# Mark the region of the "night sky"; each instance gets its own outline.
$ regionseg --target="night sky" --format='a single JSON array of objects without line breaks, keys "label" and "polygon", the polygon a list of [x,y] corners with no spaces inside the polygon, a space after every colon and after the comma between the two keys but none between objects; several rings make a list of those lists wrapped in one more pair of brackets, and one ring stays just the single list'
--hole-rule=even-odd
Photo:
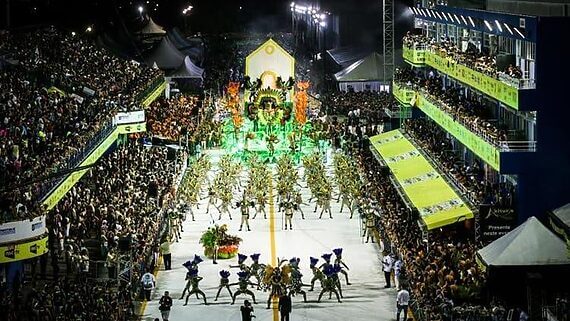
[{"label": "night sky", "polygon": [[[191,32],[215,33],[226,32],[267,32],[289,31],[291,26],[290,0],[141,0],[137,1],[127,0],[8,0],[11,4],[11,26],[15,28],[23,26],[52,24],[68,30],[82,30],[91,25],[98,31],[114,28],[121,23],[130,28],[140,16],[137,7],[143,5],[145,13],[149,13],[156,22],[167,29],[176,26],[181,28],[186,25]],[[341,16],[343,37],[353,42],[376,46],[381,43],[382,34],[381,15],[381,0],[321,0],[322,8]],[[411,4],[412,0],[402,0],[396,6],[396,21],[405,5]],[[6,27],[6,8],[3,4],[0,8],[0,27]],[[181,11],[190,4],[194,7],[190,15],[185,18]],[[404,26],[402,30],[407,30],[410,26]]]}]

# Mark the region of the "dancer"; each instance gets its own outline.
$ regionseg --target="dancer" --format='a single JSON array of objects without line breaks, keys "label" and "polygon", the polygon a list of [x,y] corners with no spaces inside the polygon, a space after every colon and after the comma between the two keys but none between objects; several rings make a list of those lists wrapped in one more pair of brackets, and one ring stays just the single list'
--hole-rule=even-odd
[{"label": "dancer", "polygon": [[318,298],[318,302],[320,302],[322,297],[325,293],[329,293],[332,297],[333,292],[335,294],[338,301],[339,303],[343,302],[340,299],[339,294],[337,290],[337,278],[335,277],[336,271],[334,267],[332,266],[327,266],[327,267],[323,272],[326,277],[323,283],[323,287],[320,293]]},{"label": "dancer", "polygon": [[368,243],[370,238],[372,238],[372,243],[375,243],[374,230],[376,226],[376,218],[375,214],[371,211],[369,211],[366,215],[366,229],[364,234],[366,234],[366,243]]},{"label": "dancer", "polygon": [[294,204],[288,200],[284,202],[283,205],[285,212],[285,225],[284,229],[287,230],[287,224],[289,224],[289,229],[292,230],[292,220],[294,209]]},{"label": "dancer", "polygon": [[340,273],[344,274],[346,281],[347,285],[351,285],[351,284],[348,280],[348,274],[343,268],[343,266],[347,270],[349,270],[348,266],[345,263],[342,259],[342,253],[343,249],[341,248],[336,248],[338,249],[333,249],[334,255],[335,253],[335,258],[334,265],[337,265],[340,269]]},{"label": "dancer", "polygon": [[307,302],[306,292],[301,288],[306,285],[302,283],[302,274],[299,268],[300,259],[294,257],[289,260],[291,268],[291,277],[290,294],[294,296],[295,294],[299,294],[303,295],[304,302]]},{"label": "dancer", "polygon": [[310,257],[310,267],[313,273],[313,277],[311,280],[311,286],[309,290],[309,291],[313,291],[315,282],[318,281],[321,283],[321,288],[325,277],[322,271],[319,267],[316,266],[319,260],[318,258]]},{"label": "dancer", "polygon": [[295,195],[295,210],[300,212],[303,220],[304,219],[305,219],[304,213],[301,207],[301,205],[308,205],[304,203],[303,202],[302,195],[300,191],[297,191]]},{"label": "dancer", "polygon": [[258,192],[256,196],[257,205],[255,215],[254,213],[253,219],[255,219],[258,213],[262,212],[263,214],[264,219],[267,219],[266,211],[265,209],[267,202],[267,197],[265,192],[261,193]]},{"label": "dancer", "polygon": [[197,269],[193,269],[189,271],[187,275],[191,278],[187,281],[191,284],[191,288],[186,297],[185,303],[184,306],[188,305],[188,300],[191,295],[194,294],[200,295],[203,297],[204,303],[206,306],[207,304],[206,297],[204,293],[204,292],[199,289],[199,282],[204,278],[199,276],[198,275],[198,271]]},{"label": "dancer", "polygon": [[249,206],[254,206],[254,203],[247,200],[247,193],[245,192],[244,191],[242,200],[236,203],[236,207],[240,208],[241,212],[241,221],[239,230],[241,232],[244,222],[246,226],[248,231],[252,231],[250,230],[249,221]]},{"label": "dancer", "polygon": [[270,264],[266,268],[266,272],[264,282],[270,291],[267,301],[267,309],[269,309],[271,301],[274,296],[278,298],[285,293],[286,286],[290,281],[290,267],[286,265],[281,269],[281,265],[288,260],[279,261],[279,259],[278,264],[274,269]]},{"label": "dancer", "polygon": [[192,261],[188,261],[183,264],[182,265],[187,268],[187,271],[185,279],[187,281],[185,287],[181,296],[179,299],[183,299],[186,292],[190,290],[191,284],[191,278],[190,271],[194,270],[198,271],[198,264],[202,262],[203,261],[201,257],[197,255],[195,255],[193,260]]},{"label": "dancer", "polygon": [[232,298],[232,303],[230,304],[235,304],[235,301],[236,297],[242,294],[246,294],[251,296],[252,298],[253,303],[256,304],[255,296],[253,292],[247,288],[250,285],[258,285],[248,281],[250,276],[248,272],[244,271],[237,272],[238,276],[238,282],[236,283],[230,284],[230,286],[238,285],[238,289],[234,294]]},{"label": "dancer", "polygon": [[220,277],[220,282],[218,290],[214,301],[217,301],[220,294],[221,290],[225,288],[229,293],[231,298],[233,298],[233,295],[231,290],[229,286],[229,280],[230,272],[225,270],[221,270],[219,273]]},{"label": "dancer", "polygon": [[258,286],[258,290],[261,289],[259,285],[263,279],[265,271],[266,265],[264,264],[260,264],[259,261],[260,254],[256,253],[256,254],[249,255],[253,262],[249,267],[250,275],[256,278]]}]

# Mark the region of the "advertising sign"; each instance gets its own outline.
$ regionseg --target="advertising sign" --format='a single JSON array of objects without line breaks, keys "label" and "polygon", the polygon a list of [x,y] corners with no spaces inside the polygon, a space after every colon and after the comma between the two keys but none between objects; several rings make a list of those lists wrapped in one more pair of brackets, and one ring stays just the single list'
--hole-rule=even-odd
[{"label": "advertising sign", "polygon": [[38,216],[38,217],[28,220],[17,221],[5,223],[0,225],[0,244],[12,243],[19,241],[38,237],[46,233],[46,221],[45,216]]}]

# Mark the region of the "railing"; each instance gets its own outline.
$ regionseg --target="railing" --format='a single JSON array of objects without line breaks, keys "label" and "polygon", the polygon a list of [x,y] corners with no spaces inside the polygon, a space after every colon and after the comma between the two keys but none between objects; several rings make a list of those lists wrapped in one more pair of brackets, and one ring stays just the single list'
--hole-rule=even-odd
[{"label": "railing", "polygon": [[145,90],[140,93],[136,96],[136,100],[137,102],[141,102],[147,98],[163,81],[164,83],[164,77],[160,76],[159,76],[150,84],[147,86]]},{"label": "railing", "polygon": [[498,76],[499,80],[513,87],[521,89],[532,89],[536,88],[535,80],[534,79],[522,78],[518,78],[512,77],[503,72],[499,72]]},{"label": "railing", "polygon": [[[51,169],[52,173],[57,173],[66,170],[72,169],[76,167],[99,145],[114,129],[114,128],[111,116],[99,130],[99,132],[94,136],[79,150],[70,157],[68,159],[65,163]],[[41,200],[45,198],[58,184],[67,177],[63,176],[41,185],[38,195],[39,195],[38,199]]]},{"label": "railing", "polygon": [[503,141],[500,146],[500,150],[504,152],[536,152],[537,145],[536,141]]},{"label": "railing", "polygon": [[507,84],[512,87],[519,89],[535,89],[535,83],[534,79],[530,79],[526,78],[524,79],[512,77],[508,75],[504,72],[500,71],[495,68],[488,71],[480,70],[469,64],[465,62],[465,55],[462,53],[456,53],[450,54],[446,52],[442,54],[437,46],[433,46],[430,48],[425,49],[431,53],[436,55],[442,58],[448,59],[454,63],[459,64],[468,68],[474,71],[482,74],[486,76],[503,82]]},{"label": "railing", "polygon": [[403,46],[403,58],[409,62],[415,65],[423,65],[425,62],[425,57],[426,45],[424,44],[414,44],[410,46],[409,46],[405,44]]}]

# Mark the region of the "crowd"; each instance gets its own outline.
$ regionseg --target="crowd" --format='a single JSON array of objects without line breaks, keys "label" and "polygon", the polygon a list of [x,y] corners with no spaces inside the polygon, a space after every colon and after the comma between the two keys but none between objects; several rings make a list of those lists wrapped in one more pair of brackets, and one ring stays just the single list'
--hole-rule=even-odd
[{"label": "crowd", "polygon": [[0,292],[0,318],[4,321],[49,321],[53,320],[62,321],[124,321],[131,320],[134,315],[134,307],[133,302],[127,289],[116,290],[116,282],[101,282],[87,281],[79,282],[69,279],[64,279],[51,283],[44,284],[42,287],[32,288],[17,293],[9,292]]},{"label": "crowd", "polygon": [[477,48],[473,43],[469,43],[466,50],[462,51],[455,43],[448,38],[443,38],[439,41],[432,37],[428,37],[423,35],[414,35],[409,32],[404,38],[404,45],[409,47],[421,44],[425,45],[431,50],[440,56],[449,58],[463,65],[497,79],[503,74],[515,79],[521,79],[523,75],[521,69],[517,66],[511,64],[503,70],[498,70],[496,63],[496,57],[487,54]]},{"label": "crowd", "polygon": [[476,246],[468,236],[451,230],[430,233],[429,238],[425,243],[419,226],[416,221],[419,218],[414,216],[388,178],[382,172],[381,165],[374,158],[371,151],[365,148],[361,150],[358,161],[360,167],[365,174],[367,182],[363,192],[365,199],[369,199],[380,214],[379,228],[383,242],[388,253],[392,252],[404,264],[399,273],[399,284],[410,289],[410,293],[414,302],[411,306],[427,320],[442,320],[442,310],[446,307],[479,302],[481,298],[481,292],[485,284],[484,274],[479,270],[475,260]]},{"label": "crowd", "polygon": [[394,109],[398,107],[397,102],[390,93],[386,92],[365,91],[359,92],[347,91],[349,92],[333,91],[322,96],[323,105],[326,106],[329,115],[336,115],[349,118],[351,123],[355,123],[357,119],[366,120],[370,123],[378,124],[382,122],[385,116],[384,108]]},{"label": "crowd", "polygon": [[[6,67],[0,71],[0,183],[7,188],[2,192],[0,206],[0,221],[38,216],[37,200],[56,180],[45,180],[44,184],[27,184],[28,180],[56,173],[76,166],[85,152],[89,142],[93,143],[96,137],[110,128],[110,119],[116,111],[138,109],[142,93],[161,76],[159,71],[142,66],[135,62],[119,59],[78,36],[61,32],[51,28],[21,33],[0,32],[0,48],[17,65]],[[64,90],[48,90],[52,85]],[[13,185],[26,185],[21,187]]]},{"label": "crowd", "polygon": [[190,155],[195,155],[198,151],[198,145],[200,150],[220,146],[222,141],[224,124],[216,115],[216,111],[210,106],[204,106],[202,101],[196,96],[178,95],[170,99],[160,98],[153,102],[146,111],[148,128],[148,135],[177,142],[182,139],[183,144],[187,143]]},{"label": "crowd", "polygon": [[151,148],[129,141],[128,145],[119,148],[107,157],[86,177],[74,186],[49,214],[49,223],[51,234],[50,252],[52,256],[64,256],[69,269],[84,248],[86,240],[97,240],[98,244],[96,258],[108,261],[109,266],[116,257],[119,239],[130,239],[136,250],[134,260],[140,268],[137,273],[144,272],[147,258],[151,251],[156,239],[161,218],[159,213],[167,198],[172,195],[171,188],[181,165],[167,159],[167,152],[165,148]]},{"label": "crowd", "polygon": [[441,167],[441,171],[449,174],[454,180],[466,193],[467,198],[474,204],[485,204],[496,205],[505,208],[513,206],[514,200],[514,187],[507,183],[493,183],[486,179],[483,167],[478,160],[470,164],[465,162],[459,157],[445,131],[440,128],[435,122],[424,119],[415,119],[405,121],[405,132],[424,150],[429,151],[430,156],[435,160],[435,164]]},{"label": "crowd", "polygon": [[423,94],[438,107],[442,109],[456,121],[476,133],[488,142],[500,148],[507,147],[508,133],[506,126],[490,120],[493,116],[487,107],[480,101],[474,97],[467,96],[458,88],[448,87],[444,86],[443,79],[434,73],[430,73],[427,78],[414,74],[414,72],[408,69],[398,69],[395,74],[395,80],[410,87],[418,89]]}]

